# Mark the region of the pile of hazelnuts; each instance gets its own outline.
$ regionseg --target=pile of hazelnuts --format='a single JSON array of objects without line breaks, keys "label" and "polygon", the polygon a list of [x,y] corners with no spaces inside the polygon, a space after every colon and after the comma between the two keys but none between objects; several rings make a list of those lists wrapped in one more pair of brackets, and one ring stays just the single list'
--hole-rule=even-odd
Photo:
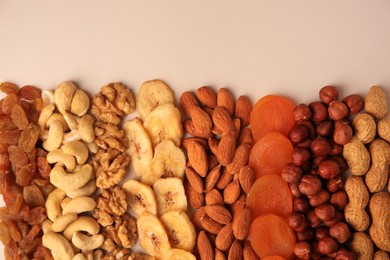
[{"label": "pile of hazelnuts", "polygon": [[325,86],[319,92],[320,101],[315,101],[309,104],[300,104],[295,107],[294,114],[296,123],[289,133],[289,138],[294,145],[292,163],[283,168],[282,176],[289,184],[293,198],[293,212],[287,218],[290,227],[295,231],[297,239],[294,253],[298,259],[356,259],[356,255],[347,247],[351,239],[351,230],[344,218],[343,210],[349,201],[344,188],[345,181],[342,175],[349,168],[342,155],[343,146],[352,139],[353,133],[349,116],[357,113],[364,108],[364,101],[362,97],[356,94],[345,97],[341,102],[339,98],[339,90],[333,86]]}]

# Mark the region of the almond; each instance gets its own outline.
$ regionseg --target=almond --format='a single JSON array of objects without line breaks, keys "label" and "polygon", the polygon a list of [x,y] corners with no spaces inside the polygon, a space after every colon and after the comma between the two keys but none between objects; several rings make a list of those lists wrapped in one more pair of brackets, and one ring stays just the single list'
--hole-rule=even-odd
[{"label": "almond", "polygon": [[182,142],[182,146],[186,151],[188,148],[189,143],[193,142],[197,142],[201,144],[206,148],[204,149],[208,149],[209,145],[208,146],[208,141],[202,138],[198,137],[191,137],[184,139]]},{"label": "almond", "polygon": [[232,116],[234,112],[235,107],[234,98],[232,94],[228,89],[224,88],[220,88],[217,95],[217,105],[218,107],[222,107],[226,109],[229,113],[231,117]]},{"label": "almond", "polygon": [[198,248],[199,255],[202,260],[207,260],[214,259],[214,251],[210,241],[207,235],[204,231],[200,231],[198,235],[197,242],[197,250]]},{"label": "almond", "polygon": [[191,106],[189,110],[190,115],[196,132],[197,132],[201,133],[205,135],[210,133],[212,129],[213,125],[213,123],[210,116],[203,109],[198,106]]},{"label": "almond", "polygon": [[224,201],[221,193],[216,189],[213,189],[206,193],[205,197],[206,205],[224,205]]},{"label": "almond", "polygon": [[228,259],[230,259],[241,260],[242,258],[243,250],[241,242],[237,239],[235,239],[231,246],[229,250]]},{"label": "almond", "polygon": [[255,180],[255,177],[253,171],[250,166],[246,165],[247,166],[242,167],[239,172],[238,175],[239,182],[244,192],[247,193],[249,192]]},{"label": "almond", "polygon": [[196,90],[196,95],[202,104],[208,107],[213,108],[217,106],[217,96],[216,94],[211,87],[205,86],[201,87]]},{"label": "almond", "polygon": [[197,99],[193,93],[188,91],[187,91],[183,93],[180,98],[180,104],[185,114],[190,115],[190,113],[189,112],[191,107],[195,106],[199,106],[199,103]]},{"label": "almond", "polygon": [[207,175],[205,181],[205,192],[208,192],[213,189],[216,184],[218,181],[221,175],[220,171],[221,165],[216,165]]},{"label": "almond", "polygon": [[246,260],[259,260],[259,258],[253,249],[251,245],[249,240],[248,240],[244,242],[243,253],[243,258]]},{"label": "almond", "polygon": [[207,175],[208,169],[208,159],[206,151],[204,147],[200,144],[196,142],[193,142],[188,145],[187,152],[188,160],[189,160],[192,167],[199,175],[203,177]]},{"label": "almond", "polygon": [[212,137],[212,133],[210,131],[209,133],[203,132],[199,132],[195,127],[192,120],[190,119],[187,120],[183,122],[183,126],[186,132],[193,136],[198,137],[204,138],[208,138]]},{"label": "almond", "polygon": [[225,169],[222,172],[222,173],[216,185],[216,189],[217,188],[220,190],[222,190],[226,188],[231,182],[233,178],[233,175],[228,172],[225,167]]},{"label": "almond", "polygon": [[242,211],[238,212],[233,218],[232,227],[234,236],[238,239],[241,240],[245,240],[247,237],[249,233],[251,222],[251,212],[249,208],[245,207]]},{"label": "almond", "polygon": [[213,169],[215,167],[219,164],[217,157],[213,154],[209,154],[208,156],[208,160],[209,170]]},{"label": "almond", "polygon": [[246,206],[246,197],[245,195],[241,195],[236,201],[236,202],[231,205],[231,210],[233,214],[233,217],[237,215],[239,212],[243,211]]},{"label": "almond", "polygon": [[215,256],[214,260],[226,260],[226,257],[222,251],[216,248],[215,249]]},{"label": "almond", "polygon": [[208,145],[211,152],[216,155],[217,154],[217,150],[219,142],[220,141],[214,138],[209,138],[208,141]]},{"label": "almond", "polygon": [[235,127],[232,119],[228,112],[225,108],[221,107],[216,107],[213,112],[212,116],[212,120],[214,124],[218,129],[224,133],[235,130]]},{"label": "almond", "polygon": [[204,206],[201,207],[195,211],[191,218],[191,221],[196,229],[198,229],[198,230],[202,228],[201,220],[206,216],[206,214]]},{"label": "almond", "polygon": [[251,148],[251,147],[249,144],[245,143],[240,145],[236,149],[234,157],[232,161],[227,167],[226,170],[232,174],[233,174],[237,173],[242,167],[246,165],[248,161]]},{"label": "almond", "polygon": [[204,197],[203,193],[197,193],[193,188],[187,181],[185,184],[185,192],[189,203],[192,207],[197,209],[203,206],[204,201]]},{"label": "almond", "polygon": [[202,193],[203,191],[203,187],[204,187],[202,178],[191,168],[187,167],[185,170],[186,176],[188,181],[194,190],[198,193]]},{"label": "almond", "polygon": [[218,160],[221,165],[226,166],[232,161],[235,153],[236,147],[236,135],[235,131],[231,131],[222,137],[218,145],[217,152],[216,157],[217,155]]},{"label": "almond", "polygon": [[236,140],[239,136],[241,128],[241,122],[239,118],[234,118],[233,121],[234,126],[235,126],[236,138]]},{"label": "almond", "polygon": [[241,193],[241,189],[238,180],[236,180],[227,185],[223,192],[224,202],[227,204],[233,204],[239,197]]},{"label": "almond", "polygon": [[210,233],[215,235],[219,233],[219,232],[223,227],[223,225],[217,222],[207,215],[206,215],[202,218],[201,223],[203,228]]},{"label": "almond", "polygon": [[221,205],[206,205],[205,207],[206,213],[209,217],[219,223],[224,225],[232,221],[232,216],[228,209]]},{"label": "almond", "polygon": [[241,126],[244,127],[248,126],[250,122],[250,115],[252,110],[252,106],[250,101],[247,96],[242,95],[237,99],[235,109],[235,117],[240,119],[241,121]]},{"label": "almond", "polygon": [[225,251],[229,249],[233,242],[235,238],[233,232],[232,227],[232,223],[228,223],[222,228],[216,237],[215,242],[215,246],[219,249],[223,251]]},{"label": "almond", "polygon": [[242,128],[240,132],[238,137],[237,144],[238,145],[245,143],[252,144],[253,140],[252,134],[250,128]]}]

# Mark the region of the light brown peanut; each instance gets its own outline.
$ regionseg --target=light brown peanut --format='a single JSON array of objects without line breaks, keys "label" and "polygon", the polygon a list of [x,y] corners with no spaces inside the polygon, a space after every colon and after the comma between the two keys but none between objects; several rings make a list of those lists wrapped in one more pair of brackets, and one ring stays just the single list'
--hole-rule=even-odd
[{"label": "light brown peanut", "polygon": [[385,140],[390,143],[390,118],[384,118],[380,120],[379,120],[377,124],[378,135]]},{"label": "light brown peanut", "polygon": [[371,259],[372,259],[373,255],[373,244],[370,237],[365,233],[363,232],[356,232],[353,236],[352,242],[351,244],[353,251],[357,254],[358,260]]},{"label": "light brown peanut", "polygon": [[372,218],[372,224],[369,231],[370,237],[377,247],[388,252],[390,252],[390,208],[390,194],[387,192],[379,192],[374,194],[371,199],[369,204],[369,208]]},{"label": "light brown peanut", "polygon": [[388,260],[390,259],[389,255],[386,251],[382,250],[379,250],[375,252],[374,255],[373,260]]},{"label": "light brown peanut", "polygon": [[388,176],[390,159],[390,145],[385,141],[381,139],[375,139],[370,145],[369,149],[371,158],[371,166],[365,177],[365,182],[368,188],[371,193],[378,192],[385,188],[388,180]]},{"label": "light brown peanut", "polygon": [[343,152],[343,156],[347,162],[351,172],[354,175],[360,176],[365,174],[369,169],[370,165],[370,155],[368,151],[361,140],[356,136],[354,136],[350,142],[345,145],[344,146]]},{"label": "light brown peanut", "polygon": [[357,115],[356,116],[352,122],[355,132],[355,136],[356,136],[365,144],[372,142],[375,138],[376,134],[376,123],[374,117],[367,113],[362,113]]},{"label": "light brown peanut", "polygon": [[365,209],[369,201],[369,195],[368,190],[364,183],[363,178],[359,176],[350,176],[347,180],[345,185],[345,189],[349,199],[349,203],[346,206],[344,210],[344,215],[346,220],[351,226],[351,227],[357,231],[363,231],[368,228],[370,223],[370,219]]}]

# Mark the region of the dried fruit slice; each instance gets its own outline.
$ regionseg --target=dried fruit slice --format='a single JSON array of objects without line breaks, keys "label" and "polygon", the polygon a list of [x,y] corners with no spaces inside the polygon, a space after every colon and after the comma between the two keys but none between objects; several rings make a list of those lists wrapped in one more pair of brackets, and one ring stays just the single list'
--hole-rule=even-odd
[{"label": "dried fruit slice", "polygon": [[277,255],[286,258],[286,259],[293,255],[295,244],[296,239],[293,231],[284,220],[284,219],[274,214],[265,214],[258,217],[252,222],[249,236],[252,247],[256,253],[260,258],[267,256]]},{"label": "dried fruit slice", "polygon": [[139,242],[140,246],[146,250],[149,254],[153,256],[162,257],[171,247],[169,242],[167,233],[163,225],[159,219],[153,214],[146,211],[140,215],[137,220],[137,228],[139,236]]},{"label": "dried fruit slice", "polygon": [[264,214],[271,213],[276,214],[283,217],[287,217],[288,214],[292,212],[293,206],[291,193],[287,183],[283,180],[281,176],[274,174],[271,174],[260,177],[258,180],[256,180],[248,194],[247,201],[247,206],[251,209],[252,213],[252,219]]},{"label": "dried fruit slice", "polygon": [[267,174],[280,174],[285,165],[292,161],[293,147],[290,141],[283,134],[276,132],[271,132],[259,139],[254,145],[250,153],[248,164],[253,170],[257,179],[260,177]]},{"label": "dried fruit slice", "polygon": [[182,180],[179,178],[166,178],[164,179],[160,179],[155,182],[153,186],[153,189],[155,193],[157,201],[158,213],[160,216],[170,210],[179,209],[185,211],[187,210],[187,200]]},{"label": "dried fruit slice", "polygon": [[130,179],[123,184],[122,188],[126,191],[127,195],[127,200],[129,207],[137,216],[141,215],[145,211],[150,212],[157,215],[157,204],[155,196],[153,191],[151,187],[136,180]]},{"label": "dried fruit slice", "polygon": [[181,249],[171,248],[166,253],[163,258],[163,260],[196,260],[196,257],[192,254],[191,253]]},{"label": "dried fruit slice", "polygon": [[293,109],[294,111],[294,105],[291,100],[285,97],[276,95],[267,95],[258,100],[252,110],[250,117],[250,124],[254,140],[259,140],[263,136],[270,132],[276,131],[281,133],[287,136],[289,131],[295,124]]}]

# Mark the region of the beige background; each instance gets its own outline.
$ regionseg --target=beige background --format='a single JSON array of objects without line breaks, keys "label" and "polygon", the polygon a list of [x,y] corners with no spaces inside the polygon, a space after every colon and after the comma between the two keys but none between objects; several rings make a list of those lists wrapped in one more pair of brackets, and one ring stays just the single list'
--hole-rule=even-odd
[{"label": "beige background", "polygon": [[254,102],[264,94],[273,93],[286,95],[298,102],[308,102],[317,98],[319,88],[328,84],[340,86],[342,96],[356,92],[364,94],[372,84],[378,84],[384,87],[390,97],[390,0],[333,0],[321,1],[307,0],[285,1],[234,1],[230,0],[198,1],[167,0],[163,1],[125,1],[69,0],[65,1],[41,0],[28,1],[0,0],[0,81],[11,81],[21,85],[33,84],[42,88],[53,88],[62,80],[73,80],[92,94],[109,81],[121,81],[136,91],[143,81],[154,78],[161,78],[171,85],[178,97],[183,90],[194,89],[203,85],[210,85],[215,87],[226,86],[234,89],[235,94],[248,94]]}]

